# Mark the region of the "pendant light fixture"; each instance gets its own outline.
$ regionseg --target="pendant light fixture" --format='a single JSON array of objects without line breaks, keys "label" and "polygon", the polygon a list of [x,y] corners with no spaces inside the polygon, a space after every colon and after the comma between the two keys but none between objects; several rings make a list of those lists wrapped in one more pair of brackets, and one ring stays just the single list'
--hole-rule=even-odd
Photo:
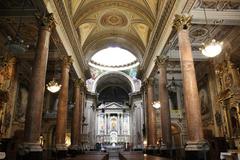
[{"label": "pendant light fixture", "polygon": [[[211,40],[206,43],[203,43],[203,47],[201,48],[200,49],[200,50],[204,56],[209,57],[214,57],[220,54],[223,48],[223,42],[220,42],[214,39]],[[207,17],[205,7],[203,3],[203,0],[201,0],[201,5],[202,3],[205,18],[206,24],[207,26],[208,24]],[[209,29],[208,30],[208,39],[212,38],[211,37],[211,35]]]},{"label": "pendant light fixture", "polygon": [[152,104],[152,105],[155,109],[159,109],[161,106],[161,105],[160,101],[154,101]]},{"label": "pendant light fixture", "polygon": [[50,81],[49,82],[46,86],[48,91],[53,92],[51,93],[55,93],[58,92],[61,88],[61,84],[58,84],[55,80],[54,78]]},{"label": "pendant light fixture", "polygon": [[[25,52],[26,52],[26,51],[29,47],[29,45],[24,44],[24,40],[21,38],[20,34],[21,28],[23,24],[22,21],[22,16],[20,16],[19,21],[16,32],[15,37],[11,37],[9,34],[7,37],[7,41],[5,45],[6,45],[6,46],[12,53],[17,54],[21,54]],[[25,1],[27,0],[24,0],[22,5],[22,9],[24,12]]]},{"label": "pendant light fixture", "polygon": [[[56,60],[54,60],[54,67],[53,65],[54,70],[53,75],[53,79],[51,81],[50,80],[48,84],[46,84],[47,90],[53,93],[54,93],[58,92],[61,88],[61,86],[63,85],[59,84],[58,83],[55,79],[55,75],[56,65],[55,67],[56,63],[55,65],[56,61],[55,63]],[[56,41],[52,36],[52,39],[54,42],[56,46],[59,53],[60,53],[60,51],[57,45]]]}]

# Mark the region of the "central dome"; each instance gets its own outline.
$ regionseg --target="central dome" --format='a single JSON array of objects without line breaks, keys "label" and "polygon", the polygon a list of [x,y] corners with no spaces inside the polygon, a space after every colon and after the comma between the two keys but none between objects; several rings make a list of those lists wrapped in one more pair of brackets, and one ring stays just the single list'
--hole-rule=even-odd
[{"label": "central dome", "polygon": [[132,68],[138,66],[139,64],[136,57],[130,52],[124,49],[116,47],[110,47],[99,51],[93,55],[89,63],[90,66],[100,69],[105,70],[124,70]]}]

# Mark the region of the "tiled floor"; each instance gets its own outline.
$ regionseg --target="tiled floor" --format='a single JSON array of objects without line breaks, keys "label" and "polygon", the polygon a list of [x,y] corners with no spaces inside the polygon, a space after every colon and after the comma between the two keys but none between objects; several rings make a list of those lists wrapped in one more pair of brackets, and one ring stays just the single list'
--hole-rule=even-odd
[{"label": "tiled floor", "polygon": [[119,153],[117,152],[108,152],[109,154],[109,160],[119,160]]},{"label": "tiled floor", "polygon": [[109,160],[119,160],[119,157],[109,157]]}]

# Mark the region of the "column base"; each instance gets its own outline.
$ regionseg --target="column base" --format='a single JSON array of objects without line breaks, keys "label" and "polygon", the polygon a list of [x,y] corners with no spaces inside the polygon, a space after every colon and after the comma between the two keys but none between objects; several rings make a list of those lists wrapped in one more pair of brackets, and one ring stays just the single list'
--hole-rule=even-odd
[{"label": "column base", "polygon": [[191,159],[198,160],[207,160],[208,158],[209,145],[207,141],[193,142],[188,141],[186,146],[185,149],[186,160],[193,160]]},{"label": "column base", "polygon": [[167,146],[166,144],[162,143],[160,149],[160,155],[163,157],[172,158],[173,156],[173,149],[168,147]]},{"label": "column base", "polygon": [[42,160],[43,156],[43,150],[41,146],[39,145],[41,144],[35,143],[25,143],[21,144],[18,148],[17,159],[22,160]]},{"label": "column base", "polygon": [[68,149],[69,153],[71,156],[75,156],[81,153],[81,150],[79,146],[77,145],[71,145]]},{"label": "column base", "polygon": [[67,157],[68,149],[66,145],[64,144],[56,144],[56,156],[57,160],[63,160]]},{"label": "column base", "polygon": [[150,145],[148,146],[147,146],[145,151],[147,154],[154,155],[159,154],[159,146]]}]

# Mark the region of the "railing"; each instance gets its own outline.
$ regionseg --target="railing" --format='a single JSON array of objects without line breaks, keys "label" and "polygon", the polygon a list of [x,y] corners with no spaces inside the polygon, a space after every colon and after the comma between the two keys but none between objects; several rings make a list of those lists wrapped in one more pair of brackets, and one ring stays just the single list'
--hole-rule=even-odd
[{"label": "railing", "polygon": [[175,118],[180,119],[178,118],[183,118],[183,114],[182,110],[170,110],[171,116],[171,118]]},{"label": "railing", "polygon": [[[100,143],[110,143],[111,141],[110,135],[96,135],[96,141]],[[118,135],[117,138],[117,143],[123,143],[131,141],[130,140],[130,135]]]}]

